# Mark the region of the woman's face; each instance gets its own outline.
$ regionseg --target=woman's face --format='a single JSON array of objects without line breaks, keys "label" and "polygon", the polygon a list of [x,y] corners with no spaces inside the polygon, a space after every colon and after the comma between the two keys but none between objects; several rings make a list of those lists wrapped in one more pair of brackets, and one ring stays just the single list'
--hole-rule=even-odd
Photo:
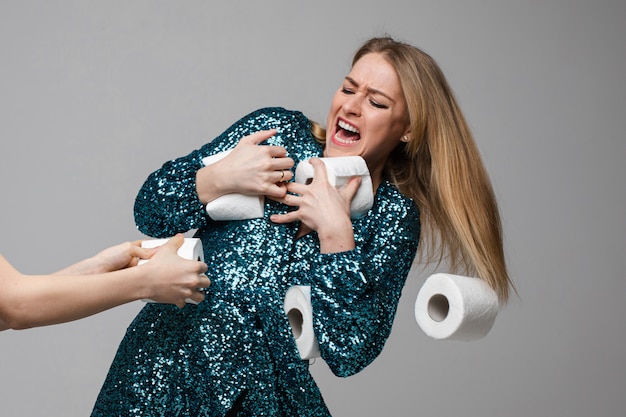
[{"label": "woman's face", "polygon": [[386,160],[390,153],[400,142],[403,136],[409,132],[409,121],[406,103],[395,68],[379,53],[371,53],[364,56],[356,62],[333,98],[327,121],[326,145],[324,155],[328,157],[358,155],[365,159],[372,175],[379,179]]}]

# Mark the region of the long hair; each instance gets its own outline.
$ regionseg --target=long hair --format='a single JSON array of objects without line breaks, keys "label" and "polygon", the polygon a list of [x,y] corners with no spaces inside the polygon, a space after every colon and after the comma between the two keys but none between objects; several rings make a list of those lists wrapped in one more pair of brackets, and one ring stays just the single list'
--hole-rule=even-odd
[{"label": "long hair", "polygon": [[[383,174],[396,185],[402,193],[413,199],[419,207],[423,233],[419,256],[420,261],[440,263],[445,257],[453,272],[475,274],[490,285],[504,304],[508,300],[509,288],[513,286],[506,269],[500,216],[492,186],[471,132],[443,73],[433,58],[418,48],[388,37],[369,39],[356,53],[352,65],[369,53],[379,53],[396,69],[408,108],[410,123],[410,141],[399,145],[388,158]],[[319,125],[313,124],[312,129],[315,136],[323,141],[323,131]]]}]

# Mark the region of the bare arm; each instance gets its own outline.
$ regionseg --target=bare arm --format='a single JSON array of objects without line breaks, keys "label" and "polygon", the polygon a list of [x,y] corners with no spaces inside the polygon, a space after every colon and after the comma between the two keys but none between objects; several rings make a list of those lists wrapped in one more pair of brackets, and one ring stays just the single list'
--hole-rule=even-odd
[{"label": "bare arm", "polygon": [[[127,268],[111,272],[96,273],[91,275],[67,275],[72,268],[65,269],[66,274],[59,273],[51,275],[24,275],[19,272],[0,255],[0,329],[7,328],[21,329],[54,324],[80,319],[135,300],[148,298],[158,302],[175,304],[181,307],[185,305],[185,299],[189,298],[200,302],[205,296],[196,289],[209,287],[210,281],[204,276],[200,276],[207,268],[205,263],[183,259],[176,254],[177,249],[181,246],[184,238],[180,234],[157,250],[152,256],[152,261],[139,266]],[[93,267],[97,262],[90,258],[89,262],[81,263],[76,268]],[[131,264],[137,264],[135,259]]]},{"label": "bare arm", "polygon": [[141,240],[131,242],[127,242],[116,245],[103,250],[94,256],[80,261],[52,274],[57,275],[84,275],[110,272],[138,265],[139,259],[149,259],[154,253],[154,249],[141,248]]}]

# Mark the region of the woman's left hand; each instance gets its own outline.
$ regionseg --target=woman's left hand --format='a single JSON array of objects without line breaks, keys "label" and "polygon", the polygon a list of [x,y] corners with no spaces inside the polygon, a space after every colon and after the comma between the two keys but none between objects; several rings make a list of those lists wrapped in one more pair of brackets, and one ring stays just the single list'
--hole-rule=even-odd
[{"label": "woman's left hand", "polygon": [[293,182],[284,183],[288,193],[284,198],[275,200],[297,209],[284,214],[272,215],[270,220],[276,223],[289,223],[300,220],[309,229],[317,231],[320,241],[322,253],[342,252],[354,248],[354,237],[350,215],[350,204],[360,185],[360,177],[353,177],[344,187],[336,188],[329,183],[325,164],[319,158],[312,158],[310,162],[314,169],[314,177],[311,183],[307,185]]}]

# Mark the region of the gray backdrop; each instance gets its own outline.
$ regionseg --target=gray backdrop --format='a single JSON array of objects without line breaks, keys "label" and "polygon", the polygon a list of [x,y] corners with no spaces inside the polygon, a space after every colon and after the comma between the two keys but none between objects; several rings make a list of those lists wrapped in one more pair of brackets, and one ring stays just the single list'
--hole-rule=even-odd
[{"label": "gray backdrop", "polygon": [[[132,208],[135,194],[147,175],[166,161],[199,147],[249,111],[268,105],[298,109],[323,123],[333,93],[348,70],[352,53],[367,37],[387,33],[421,47],[436,57],[456,92],[477,139],[501,205],[509,266],[520,294],[501,312],[489,336],[477,342],[434,341],[421,332],[412,315],[415,297],[427,273],[414,270],[405,289],[391,337],[382,355],[362,373],[348,379],[335,378],[321,360],[311,367],[334,416],[623,416],[626,408],[626,302],[626,223],[625,219],[626,132],[626,4],[620,0],[584,1],[551,0],[541,1],[280,1],[4,1],[0,1],[0,191],[0,252],[23,273],[48,273],[117,243],[142,237],[134,227]],[[81,321],[53,327],[0,333],[0,416],[87,416],[125,329],[143,303],[136,302]]]}]

